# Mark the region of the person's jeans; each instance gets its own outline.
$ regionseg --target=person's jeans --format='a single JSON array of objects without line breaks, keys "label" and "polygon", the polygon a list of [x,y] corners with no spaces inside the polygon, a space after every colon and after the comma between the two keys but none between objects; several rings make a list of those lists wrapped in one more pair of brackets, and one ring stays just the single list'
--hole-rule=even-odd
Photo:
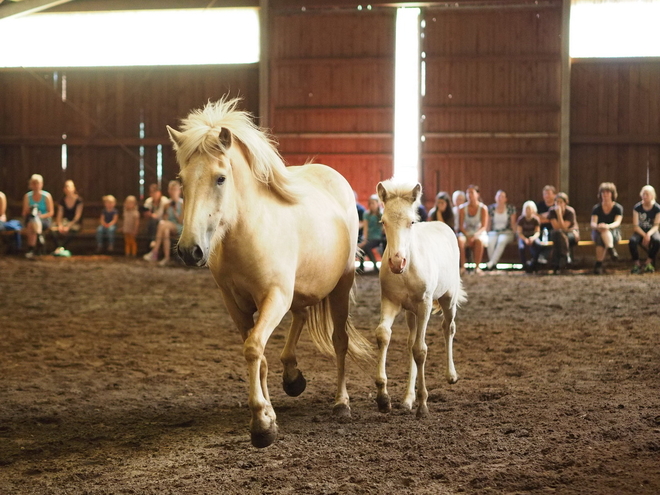
[{"label": "person's jeans", "polygon": [[492,231],[488,233],[489,240],[487,248],[489,260],[487,265],[490,267],[495,267],[499,261],[507,245],[514,241],[514,235],[512,231],[498,232]]},{"label": "person's jeans", "polygon": [[633,261],[639,261],[639,252],[638,248],[641,247],[646,250],[649,259],[654,262],[660,248],[660,233],[656,232],[651,238],[648,249],[642,246],[642,236],[636,232],[632,234],[629,240],[629,248]]},{"label": "person's jeans", "polygon": [[96,232],[96,237],[97,245],[102,246],[103,244],[104,238],[107,238],[109,247],[114,247],[116,227],[115,225],[108,227],[104,227],[103,225],[99,225]]}]

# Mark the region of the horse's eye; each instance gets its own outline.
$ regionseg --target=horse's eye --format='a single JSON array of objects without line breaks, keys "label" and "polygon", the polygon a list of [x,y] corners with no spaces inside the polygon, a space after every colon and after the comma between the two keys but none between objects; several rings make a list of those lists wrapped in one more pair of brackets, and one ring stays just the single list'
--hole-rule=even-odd
[{"label": "horse's eye", "polygon": [[222,185],[225,181],[226,177],[225,176],[221,176],[217,178],[217,185]]}]

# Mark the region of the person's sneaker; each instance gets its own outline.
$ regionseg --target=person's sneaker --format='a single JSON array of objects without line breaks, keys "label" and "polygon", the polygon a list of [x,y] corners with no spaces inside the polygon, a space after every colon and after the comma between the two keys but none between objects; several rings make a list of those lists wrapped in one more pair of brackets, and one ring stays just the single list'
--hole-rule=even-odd
[{"label": "person's sneaker", "polygon": [[653,263],[650,262],[646,264],[646,265],[644,268],[644,272],[647,273],[654,273],[655,271],[655,269]]},{"label": "person's sneaker", "polygon": [[39,234],[37,238],[38,239],[38,243],[40,246],[44,246],[45,244],[45,240],[43,234]]},{"label": "person's sneaker", "polygon": [[602,275],[603,273],[603,269],[602,265],[596,265],[594,269],[594,274],[598,275]]},{"label": "person's sneaker", "polygon": [[619,257],[618,253],[614,247],[610,248],[607,249],[607,250],[610,257],[613,261],[618,261]]},{"label": "person's sneaker", "polygon": [[34,259],[35,255],[33,251],[27,251],[29,252],[25,253],[25,258],[30,260]]},{"label": "person's sneaker", "polygon": [[63,254],[61,254],[64,249],[63,247],[57,247],[53,253],[51,254],[54,256],[60,256]]},{"label": "person's sneaker", "polygon": [[162,267],[165,267],[170,265],[171,264],[171,260],[167,258],[164,258],[158,262],[158,265]]},{"label": "person's sneaker", "polygon": [[64,249],[60,252],[59,256],[62,257],[71,257],[72,255],[72,253],[68,250]]},{"label": "person's sneaker", "polygon": [[157,260],[157,254],[152,251],[150,251],[144,255],[143,258],[145,260],[151,262],[156,262]]},{"label": "person's sneaker", "polygon": [[640,265],[636,264],[635,264],[631,270],[631,274],[641,274],[642,272],[642,268]]}]

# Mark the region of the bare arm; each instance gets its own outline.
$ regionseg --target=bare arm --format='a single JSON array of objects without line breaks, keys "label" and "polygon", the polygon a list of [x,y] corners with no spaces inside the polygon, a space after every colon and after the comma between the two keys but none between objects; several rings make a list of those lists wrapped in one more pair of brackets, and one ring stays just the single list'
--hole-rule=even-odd
[{"label": "bare arm", "polygon": [[76,208],[76,212],[73,221],[73,223],[77,223],[81,221],[82,217],[83,207],[83,203],[81,202]]},{"label": "bare arm", "polygon": [[489,219],[488,210],[486,206],[482,204],[481,209],[481,228],[476,232],[475,232],[474,236],[477,237],[483,233],[484,231],[485,233],[488,226]]},{"label": "bare arm", "polygon": [[40,215],[40,218],[44,219],[51,218],[54,216],[54,203],[52,197],[49,193],[43,193],[41,194],[45,194],[46,203],[47,211],[46,213]]},{"label": "bare arm", "polygon": [[6,210],[7,204],[6,197],[4,193],[0,192],[0,221],[6,221]]},{"label": "bare arm", "polygon": [[29,206],[29,202],[27,194],[25,194],[23,199],[23,203],[22,216],[25,217],[29,214],[30,210]]}]

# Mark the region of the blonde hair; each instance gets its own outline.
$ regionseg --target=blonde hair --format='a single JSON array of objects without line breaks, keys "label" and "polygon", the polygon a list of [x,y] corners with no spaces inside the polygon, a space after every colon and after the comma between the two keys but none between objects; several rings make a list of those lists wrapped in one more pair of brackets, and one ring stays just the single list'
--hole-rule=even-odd
[{"label": "blonde hair", "polygon": [[136,196],[132,195],[130,195],[126,197],[124,201],[124,206],[125,208],[127,204],[129,201],[133,201],[137,206],[137,200]]},{"label": "blonde hair", "polygon": [[528,200],[523,204],[522,211],[524,215],[527,208],[528,207],[532,209],[533,214],[536,214],[538,211],[536,203],[534,201]]},{"label": "blonde hair", "polygon": [[39,174],[34,174],[30,177],[29,182],[30,183],[37,181],[43,184],[44,182],[43,176]]},{"label": "blonde hair", "polygon": [[640,197],[642,196],[643,192],[648,191],[651,195],[654,202],[656,199],[656,192],[653,186],[649,185],[645,185],[641,190],[640,193]]},{"label": "blonde hair", "polygon": [[106,201],[116,204],[116,198],[112,195],[106,195],[102,197],[103,202],[107,202]]}]

